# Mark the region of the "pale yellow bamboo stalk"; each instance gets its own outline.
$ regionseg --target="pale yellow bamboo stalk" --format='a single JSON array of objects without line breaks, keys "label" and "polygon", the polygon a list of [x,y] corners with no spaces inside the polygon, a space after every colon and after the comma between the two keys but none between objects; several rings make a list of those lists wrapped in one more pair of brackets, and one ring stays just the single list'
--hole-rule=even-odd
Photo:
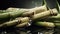
[{"label": "pale yellow bamboo stalk", "polygon": [[14,20],[10,21],[0,24],[0,27],[5,27],[3,26],[8,27],[6,26],[11,26],[19,24],[23,22],[24,23],[25,22],[29,22],[29,18],[27,17],[23,17],[25,18],[18,18]]},{"label": "pale yellow bamboo stalk", "polygon": [[16,25],[16,27],[22,27],[27,26],[25,27],[29,26],[28,23],[30,22],[26,22]]},{"label": "pale yellow bamboo stalk", "polygon": [[50,10],[40,13],[33,15],[32,18],[33,20],[41,18],[48,16],[53,16],[58,14],[58,13],[57,9],[54,9]]}]

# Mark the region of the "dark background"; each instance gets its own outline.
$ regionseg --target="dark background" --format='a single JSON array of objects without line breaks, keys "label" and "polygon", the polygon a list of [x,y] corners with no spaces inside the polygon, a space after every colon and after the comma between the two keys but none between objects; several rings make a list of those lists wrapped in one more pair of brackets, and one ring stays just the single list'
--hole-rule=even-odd
[{"label": "dark background", "polygon": [[[23,8],[21,7],[25,8],[28,7],[24,5],[31,1],[32,0],[0,0],[0,10],[7,9],[9,7],[14,7]],[[58,0],[59,4],[60,2],[59,0]]]},{"label": "dark background", "polygon": [[[40,1],[42,1],[42,0],[2,0],[0,1],[0,9],[7,9],[8,7],[17,7],[17,8],[30,8],[35,6],[34,3],[32,4],[32,1],[36,2],[36,1],[39,2],[39,4],[38,5],[40,5]],[[33,5],[31,6],[31,5]]]}]

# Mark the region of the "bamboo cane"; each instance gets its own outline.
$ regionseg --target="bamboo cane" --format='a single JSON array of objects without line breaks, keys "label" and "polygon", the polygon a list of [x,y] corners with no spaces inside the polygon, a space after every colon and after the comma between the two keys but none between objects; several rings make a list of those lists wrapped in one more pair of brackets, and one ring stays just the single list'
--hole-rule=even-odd
[{"label": "bamboo cane", "polygon": [[51,22],[39,22],[41,21],[35,23],[35,25],[39,26],[50,27],[52,28],[55,27],[55,24]]},{"label": "bamboo cane", "polygon": [[[39,12],[46,10],[47,8],[45,8],[46,6],[44,5],[44,6],[38,7],[38,9],[34,8],[35,11],[32,11],[31,9],[18,9],[18,8],[10,8],[6,10],[7,12],[6,13],[2,13],[0,14],[0,19],[4,19],[4,18],[12,18],[12,17],[14,18],[19,16],[26,16],[27,15],[27,16],[37,12],[37,10],[41,10],[41,11],[38,11]],[[3,16],[5,16],[3,17]],[[42,9],[41,9],[42,8]],[[36,9],[36,10],[35,9]],[[9,12],[8,11],[9,11]]]},{"label": "bamboo cane", "polygon": [[33,24],[35,24],[35,25],[40,26],[49,27],[53,27],[51,28],[56,27],[60,27],[60,23],[56,23],[50,22],[43,22],[39,21]]},{"label": "bamboo cane", "polygon": [[29,22],[29,18],[27,17],[23,17],[25,18],[18,18],[14,20],[6,22],[2,24],[0,24],[0,27],[3,27],[6,26],[4,27],[16,25],[21,23],[24,22],[22,23],[27,22]]},{"label": "bamboo cane", "polygon": [[55,9],[51,9],[53,10],[49,10],[41,13],[36,14],[32,16],[32,20],[38,19],[44,17],[53,15],[57,15],[58,13],[59,12]]},{"label": "bamboo cane", "polygon": [[13,12],[1,13],[0,15],[0,19],[9,18],[20,16],[24,11],[19,10],[21,11],[16,12],[18,11]]},{"label": "bamboo cane", "polygon": [[55,23],[60,22],[60,14],[56,15],[58,16],[53,16],[42,19],[39,21],[43,21],[54,22]]},{"label": "bamboo cane", "polygon": [[5,13],[7,11],[5,10],[0,10],[0,13]]},{"label": "bamboo cane", "polygon": [[29,26],[28,23],[30,22],[26,22],[16,25],[16,27],[22,27],[27,26],[25,27]]},{"label": "bamboo cane", "polygon": [[47,9],[46,5],[44,5],[42,6],[29,9],[29,11],[22,14],[22,16],[28,16],[31,15],[29,16],[39,13],[46,11],[47,11]]},{"label": "bamboo cane", "polygon": [[34,13],[39,13],[45,11],[47,11],[47,9],[46,5],[44,5],[42,6],[29,9],[17,8],[9,8],[5,11],[12,11],[10,12],[15,11],[22,10],[30,12],[31,11],[36,12]]},{"label": "bamboo cane", "polygon": [[55,23],[56,28],[57,27],[60,27],[60,23]]}]

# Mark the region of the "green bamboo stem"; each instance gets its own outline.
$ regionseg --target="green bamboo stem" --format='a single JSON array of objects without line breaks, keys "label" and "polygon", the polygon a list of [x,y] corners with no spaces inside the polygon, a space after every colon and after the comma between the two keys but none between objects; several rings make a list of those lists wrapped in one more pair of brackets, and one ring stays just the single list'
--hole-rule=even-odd
[{"label": "green bamboo stem", "polygon": [[35,23],[35,25],[39,26],[50,27],[52,28],[55,27],[55,24],[51,22],[39,22],[41,21]]},{"label": "green bamboo stem", "polygon": [[24,11],[28,11],[29,9],[18,8],[14,8],[10,7],[11,8],[6,9],[6,11],[11,12],[20,11],[20,10]]},{"label": "green bamboo stem", "polygon": [[56,28],[57,27],[60,27],[60,23],[55,23]]},{"label": "green bamboo stem", "polygon": [[59,7],[59,14],[60,12],[60,5]]},{"label": "green bamboo stem", "polygon": [[25,11],[19,10],[21,11],[16,12],[18,11],[13,12],[1,13],[0,15],[0,19],[9,18],[15,17],[14,18],[19,16]]},{"label": "green bamboo stem", "polygon": [[7,8],[7,10],[0,10],[0,13],[12,12],[10,9],[10,12]]},{"label": "green bamboo stem", "polygon": [[5,10],[0,10],[0,13],[5,13],[7,11]]},{"label": "green bamboo stem", "polygon": [[43,22],[39,21],[35,23],[34,24],[38,26],[50,27],[60,27],[60,23],[56,23],[50,22]]}]

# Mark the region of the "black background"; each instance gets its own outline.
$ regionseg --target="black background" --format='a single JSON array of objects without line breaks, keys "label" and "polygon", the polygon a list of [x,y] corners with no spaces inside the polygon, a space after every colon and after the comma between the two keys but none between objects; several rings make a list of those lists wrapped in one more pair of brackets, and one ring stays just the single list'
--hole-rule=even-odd
[{"label": "black background", "polygon": [[[5,9],[7,9],[9,7],[15,7],[22,8],[23,7],[24,8],[25,3],[27,3],[32,0],[0,0],[0,10]],[[58,0],[59,4],[60,2],[59,0]],[[23,4],[24,4],[24,5],[23,6]]]}]

